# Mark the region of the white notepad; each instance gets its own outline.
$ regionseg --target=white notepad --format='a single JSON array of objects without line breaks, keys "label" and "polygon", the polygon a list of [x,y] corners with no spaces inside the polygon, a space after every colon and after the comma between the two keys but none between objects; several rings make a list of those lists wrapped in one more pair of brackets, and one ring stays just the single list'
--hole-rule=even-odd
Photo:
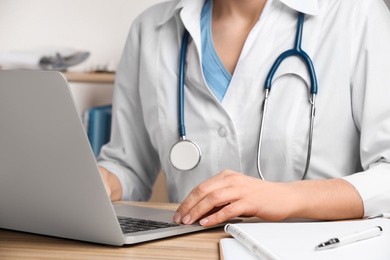
[{"label": "white notepad", "polygon": [[[341,259],[368,260],[366,259],[385,260],[390,259],[390,219],[373,219],[369,220],[330,222],[290,223],[249,223],[233,224],[239,227],[270,251],[279,257],[279,259],[297,259],[302,260],[306,259],[310,260],[333,259],[331,260]],[[315,246],[334,237],[340,237],[375,226],[380,226],[384,229],[380,236],[361,241],[333,249],[321,250],[322,251],[315,250]],[[250,252],[250,250],[237,240],[233,238],[228,238],[220,240],[224,260],[235,260],[237,259],[256,260],[260,259]]]}]

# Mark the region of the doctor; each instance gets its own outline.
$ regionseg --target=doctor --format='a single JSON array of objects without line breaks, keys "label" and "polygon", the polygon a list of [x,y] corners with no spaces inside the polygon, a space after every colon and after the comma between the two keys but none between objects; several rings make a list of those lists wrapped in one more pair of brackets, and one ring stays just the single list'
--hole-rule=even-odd
[{"label": "doctor", "polygon": [[[101,172],[112,200],[148,200],[154,183],[161,166],[166,174],[170,202],[182,202],[174,218],[175,222],[189,224],[199,220],[202,225],[209,226],[240,215],[255,216],[268,220],[279,220],[289,217],[301,217],[321,219],[336,219],[357,218],[390,210],[390,14],[382,0],[207,0],[182,0],[159,4],[142,13],[132,25],[117,74],[113,108],[112,140],[102,149],[99,159]],[[304,15],[300,46],[313,62],[318,90],[315,100],[315,117],[311,141],[310,134],[313,97],[310,92],[314,82],[303,59],[296,56],[287,57],[279,66],[272,79],[272,89],[267,94],[267,114],[263,115],[264,86],[271,67],[280,54],[296,46],[299,12]],[[195,154],[199,146],[200,157],[189,169],[183,170],[172,160],[171,149],[180,139],[197,143],[188,149]],[[184,57],[184,109],[179,108],[179,86],[181,46],[187,46]],[[179,132],[179,112],[184,114],[185,135]],[[188,45],[182,42],[186,30],[189,34]],[[258,139],[262,127],[262,135],[260,149]],[[187,151],[178,151],[188,158]]]}]

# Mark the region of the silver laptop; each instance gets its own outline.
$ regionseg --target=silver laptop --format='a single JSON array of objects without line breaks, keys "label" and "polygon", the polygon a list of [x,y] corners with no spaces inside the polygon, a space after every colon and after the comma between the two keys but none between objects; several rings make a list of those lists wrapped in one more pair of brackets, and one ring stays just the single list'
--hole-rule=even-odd
[{"label": "silver laptop", "polygon": [[174,212],[120,204],[112,204],[107,194],[86,134],[76,109],[65,77],[60,72],[38,71],[29,71],[0,71],[0,228],[113,245],[132,244],[205,229],[198,224],[188,226],[175,224],[172,220]]}]

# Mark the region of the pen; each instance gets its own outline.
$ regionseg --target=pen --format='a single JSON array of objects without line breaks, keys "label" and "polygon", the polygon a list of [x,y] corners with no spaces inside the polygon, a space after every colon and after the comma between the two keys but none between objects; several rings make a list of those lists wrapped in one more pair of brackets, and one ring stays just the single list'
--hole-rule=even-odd
[{"label": "pen", "polygon": [[378,214],[372,215],[365,217],[369,219],[380,218],[390,218],[390,213],[380,213]]},{"label": "pen", "polygon": [[365,230],[353,233],[353,234],[344,237],[336,238],[329,239],[328,241],[321,243],[314,248],[317,250],[328,249],[342,246],[353,243],[359,241],[375,237],[381,235],[383,229],[379,226],[375,226],[375,227]]},{"label": "pen", "polygon": [[280,260],[280,258],[275,254],[263,245],[261,244],[257,241],[251,235],[247,234],[244,230],[239,227],[235,225],[230,224],[226,224],[228,225],[225,225],[225,232],[231,235],[239,241],[246,247],[255,255],[265,260]]}]

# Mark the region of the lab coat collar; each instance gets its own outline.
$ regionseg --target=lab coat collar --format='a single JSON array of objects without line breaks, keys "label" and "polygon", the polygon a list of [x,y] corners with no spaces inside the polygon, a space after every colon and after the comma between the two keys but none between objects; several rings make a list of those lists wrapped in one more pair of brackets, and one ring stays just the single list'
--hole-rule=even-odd
[{"label": "lab coat collar", "polygon": [[[189,16],[195,18],[197,9],[199,14],[199,11],[204,4],[204,0],[180,0],[177,4],[171,11],[167,13],[159,24],[159,26],[164,24],[170,20],[179,10],[183,9],[184,13],[193,14]],[[278,0],[290,8],[303,13],[311,15],[316,15],[320,12],[319,0]],[[268,0],[269,4],[274,0]]]},{"label": "lab coat collar", "polygon": [[166,23],[172,18],[173,18],[176,13],[179,9],[183,8],[183,2],[181,1],[179,1],[177,5],[171,10],[164,15],[163,18],[159,24],[158,22],[158,26],[164,25]]},{"label": "lab coat collar", "polygon": [[[184,14],[185,18],[188,13],[189,17],[196,17],[195,13],[199,13],[200,16],[201,7],[202,8],[203,7],[205,0],[179,0],[177,4],[171,11],[167,13],[159,24],[159,26],[163,25],[175,16],[178,11],[182,10],[185,15]],[[181,15],[183,19],[183,13]]]},{"label": "lab coat collar", "polygon": [[283,3],[287,6],[297,11],[301,12],[305,14],[313,15],[317,15],[319,13],[320,9],[319,4],[319,0],[278,0]]},{"label": "lab coat collar", "polygon": [[200,23],[201,13],[205,0],[180,0],[177,4],[171,11],[166,14],[159,25],[159,26],[163,25],[172,19],[176,16],[179,11],[180,17],[184,26],[189,33],[196,47],[199,54],[201,55],[201,38]]}]

